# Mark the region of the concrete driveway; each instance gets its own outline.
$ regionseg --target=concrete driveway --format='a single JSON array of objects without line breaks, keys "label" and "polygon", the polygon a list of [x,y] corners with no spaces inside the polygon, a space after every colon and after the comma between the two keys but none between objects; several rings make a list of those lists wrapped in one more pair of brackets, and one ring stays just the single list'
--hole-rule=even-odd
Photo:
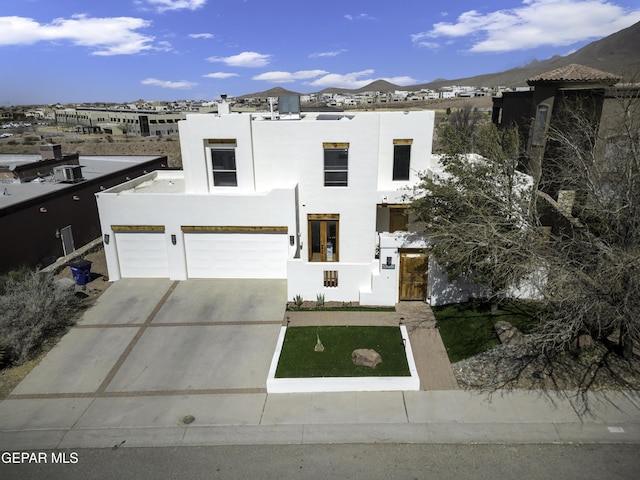
[{"label": "concrete driveway", "polygon": [[96,304],[14,391],[11,395],[94,394],[141,394],[147,392],[185,392],[192,390],[250,389],[263,392],[286,302],[286,282],[281,280],[189,280],[177,283],[164,279],[123,279],[113,284],[100,298]]}]

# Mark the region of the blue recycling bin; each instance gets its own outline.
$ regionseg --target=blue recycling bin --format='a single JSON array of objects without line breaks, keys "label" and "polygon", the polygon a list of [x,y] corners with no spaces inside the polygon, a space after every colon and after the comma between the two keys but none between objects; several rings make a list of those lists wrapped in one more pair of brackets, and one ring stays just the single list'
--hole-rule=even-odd
[{"label": "blue recycling bin", "polygon": [[91,266],[92,262],[84,259],[78,259],[69,262],[68,265],[70,267],[74,280],[77,285],[85,287],[87,283],[91,282]]}]

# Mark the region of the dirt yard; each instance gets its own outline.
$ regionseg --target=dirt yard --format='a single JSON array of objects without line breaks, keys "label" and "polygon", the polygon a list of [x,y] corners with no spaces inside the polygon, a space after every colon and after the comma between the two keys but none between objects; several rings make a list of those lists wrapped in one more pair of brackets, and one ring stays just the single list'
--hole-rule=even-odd
[{"label": "dirt yard", "polygon": [[66,131],[58,127],[47,127],[39,126],[35,131],[31,130],[15,134],[11,137],[0,139],[0,154],[40,154],[40,144],[47,142],[58,143],[62,145],[62,151],[66,154],[77,153],[88,156],[93,155],[158,155],[167,156],[169,168],[176,169],[182,169],[180,146],[178,135],[173,135],[161,137],[115,136],[100,134],[79,134],[74,131]]}]

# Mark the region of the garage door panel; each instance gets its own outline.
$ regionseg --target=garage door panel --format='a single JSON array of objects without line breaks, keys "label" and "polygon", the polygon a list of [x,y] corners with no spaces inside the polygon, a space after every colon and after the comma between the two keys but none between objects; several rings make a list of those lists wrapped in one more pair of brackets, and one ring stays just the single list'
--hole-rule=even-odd
[{"label": "garage door panel", "polygon": [[253,233],[245,234],[223,233],[186,233],[185,238],[185,244],[188,278],[286,278],[286,265],[288,254],[288,236],[284,234],[265,234]]},{"label": "garage door panel", "polygon": [[167,249],[165,237],[164,233],[117,233],[115,235],[121,273],[122,278],[165,278],[169,277],[169,270]]}]

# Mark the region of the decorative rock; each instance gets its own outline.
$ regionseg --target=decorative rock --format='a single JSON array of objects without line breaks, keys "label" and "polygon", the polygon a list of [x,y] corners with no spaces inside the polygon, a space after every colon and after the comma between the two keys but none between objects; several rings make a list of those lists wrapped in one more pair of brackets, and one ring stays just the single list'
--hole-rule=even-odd
[{"label": "decorative rock", "polygon": [[317,335],[317,342],[314,348],[314,351],[317,352],[322,352],[324,351],[324,347],[320,339],[318,333]]},{"label": "decorative rock", "polygon": [[358,365],[373,369],[378,364],[382,361],[380,354],[374,350],[370,349],[357,349],[352,352],[352,359],[355,365]]},{"label": "decorative rock", "polygon": [[581,333],[577,338],[577,348],[581,350],[586,349],[590,349],[594,347],[594,342],[593,338],[590,334],[586,333]]},{"label": "decorative rock", "polygon": [[499,339],[502,344],[519,344],[523,343],[523,334],[515,327],[508,322],[504,321],[499,321],[494,325],[494,329]]}]

